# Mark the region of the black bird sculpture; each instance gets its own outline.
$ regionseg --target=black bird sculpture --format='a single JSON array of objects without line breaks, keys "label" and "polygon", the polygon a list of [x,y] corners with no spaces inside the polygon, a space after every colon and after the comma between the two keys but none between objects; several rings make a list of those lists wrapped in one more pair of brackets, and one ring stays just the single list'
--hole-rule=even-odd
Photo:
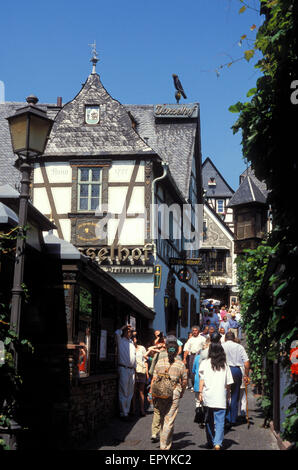
[{"label": "black bird sculpture", "polygon": [[175,74],[171,75],[173,76],[174,85],[177,91],[175,95],[178,104],[182,94],[184,99],[187,99],[187,97],[184,91],[181,83],[177,75]]}]

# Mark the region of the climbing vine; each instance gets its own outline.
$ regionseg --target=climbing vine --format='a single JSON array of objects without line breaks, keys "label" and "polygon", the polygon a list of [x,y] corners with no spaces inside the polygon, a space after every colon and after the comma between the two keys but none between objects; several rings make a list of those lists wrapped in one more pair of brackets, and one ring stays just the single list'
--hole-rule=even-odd
[{"label": "climbing vine", "polygon": [[[21,375],[16,371],[14,362],[13,351],[17,351],[20,354],[30,351],[33,352],[33,348],[31,344],[28,340],[18,338],[16,333],[10,324],[10,306],[2,298],[4,293],[0,292],[1,299],[0,306],[0,336],[1,348],[4,354],[1,358],[0,363],[0,428],[10,428],[12,420],[16,419],[17,405],[18,397],[21,391],[22,381]],[[24,237],[20,227],[16,227],[8,232],[4,232],[0,233],[0,261],[2,265],[7,257],[14,255],[15,249],[15,241],[20,236]],[[3,439],[0,439],[0,449],[9,450],[9,448]],[[23,285],[25,302],[28,298],[27,286]],[[13,258],[9,261],[13,262]]]},{"label": "climbing vine", "polygon": [[[297,296],[297,285],[298,245],[297,241],[298,223],[296,202],[293,198],[293,188],[297,186],[296,128],[298,120],[298,107],[293,96],[293,87],[298,79],[298,3],[294,0],[261,0],[260,7],[265,19],[256,36],[253,51],[259,51],[262,56],[255,66],[262,74],[255,87],[248,92],[249,101],[237,103],[229,108],[231,112],[241,113],[233,128],[234,133],[242,131],[242,145],[244,158],[251,164],[257,178],[266,182],[269,192],[268,201],[271,206],[273,218],[273,227],[266,250],[264,245],[253,253],[247,253],[238,263],[239,278],[244,274],[244,280],[240,281],[243,301],[245,305],[246,326],[250,343],[256,342],[256,348],[266,347],[265,356],[272,359],[281,357],[285,368],[291,373],[291,363],[289,359],[291,344],[297,339],[298,327],[298,317],[296,312]],[[298,447],[297,376],[294,374],[285,394],[291,397],[291,404],[288,410],[282,435]],[[255,373],[259,374],[260,364],[255,358]],[[263,268],[260,256],[265,254]],[[255,286],[251,281],[255,274]],[[272,407],[269,399],[269,412]]]}]

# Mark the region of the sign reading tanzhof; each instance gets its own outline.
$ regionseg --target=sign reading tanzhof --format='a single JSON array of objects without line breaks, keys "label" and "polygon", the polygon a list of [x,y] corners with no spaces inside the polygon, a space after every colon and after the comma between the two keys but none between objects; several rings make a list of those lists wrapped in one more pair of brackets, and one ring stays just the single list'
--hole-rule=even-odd
[{"label": "sign reading tanzhof", "polygon": [[154,116],[157,118],[198,118],[198,104],[158,104],[154,106]]}]

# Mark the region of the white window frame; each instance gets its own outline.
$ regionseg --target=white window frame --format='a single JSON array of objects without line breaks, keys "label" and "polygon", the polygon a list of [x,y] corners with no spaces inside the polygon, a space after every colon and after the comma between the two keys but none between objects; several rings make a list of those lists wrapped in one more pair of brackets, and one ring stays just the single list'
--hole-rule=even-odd
[{"label": "white window frame", "polygon": [[[224,214],[225,212],[225,203],[224,199],[218,199],[216,202],[216,212],[220,214]],[[222,211],[219,210],[219,202],[222,202]]]},{"label": "white window frame", "polygon": [[[92,191],[92,185],[99,185],[99,190],[98,203],[97,207],[101,204],[102,194],[102,168],[97,166],[82,166],[78,168],[78,179],[77,186],[78,190],[77,199],[77,210],[80,212],[95,212],[97,208],[95,209],[91,209]],[[81,198],[80,193],[80,186],[84,184],[88,185],[88,196],[84,198],[88,201],[87,209],[80,209],[80,202]],[[91,176],[94,169],[99,169],[100,173],[100,177],[98,181],[93,181]],[[86,169],[88,170],[88,180],[81,180],[80,178],[81,170]]]}]

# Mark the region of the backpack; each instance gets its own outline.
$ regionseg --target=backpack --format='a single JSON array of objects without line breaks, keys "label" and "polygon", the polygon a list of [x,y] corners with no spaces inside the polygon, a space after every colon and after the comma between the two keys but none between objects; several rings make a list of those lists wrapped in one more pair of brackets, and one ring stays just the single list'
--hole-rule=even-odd
[{"label": "backpack", "polygon": [[157,398],[168,399],[172,399],[173,397],[173,392],[177,384],[173,381],[172,380],[169,374],[168,375],[169,368],[165,370],[165,373],[158,373],[156,378],[153,383],[151,389],[152,397]]}]

